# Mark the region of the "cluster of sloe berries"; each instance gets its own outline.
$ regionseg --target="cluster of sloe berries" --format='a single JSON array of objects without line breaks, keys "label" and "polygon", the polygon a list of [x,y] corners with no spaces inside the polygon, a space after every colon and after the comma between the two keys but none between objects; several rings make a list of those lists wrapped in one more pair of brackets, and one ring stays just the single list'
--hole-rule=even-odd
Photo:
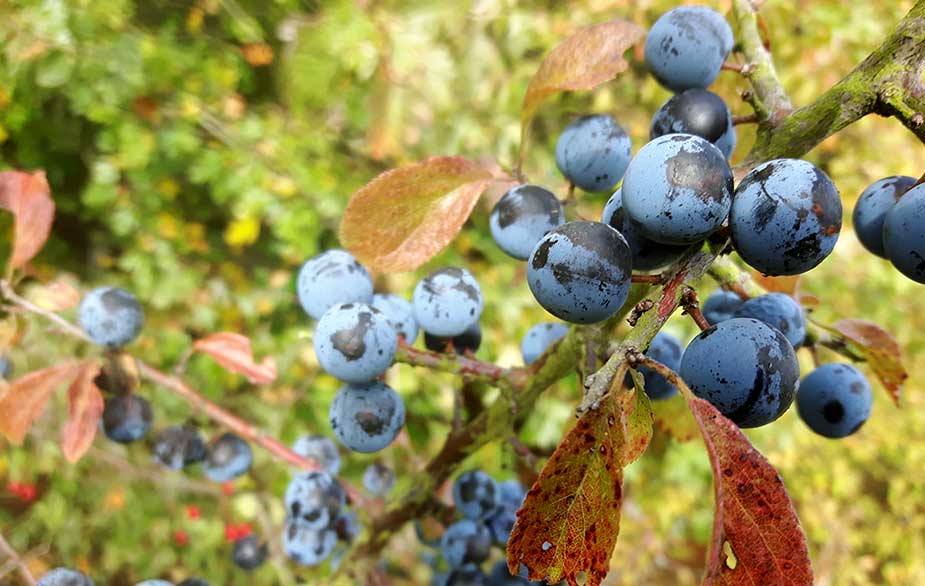
[{"label": "cluster of sloe berries", "polygon": [[[251,467],[253,458],[251,446],[238,435],[228,432],[220,434],[207,443],[195,426],[186,423],[165,427],[150,441],[153,461],[173,470],[181,470],[200,463],[203,474],[215,482],[229,482],[247,473]],[[135,340],[141,332],[144,320],[143,309],[135,296],[121,288],[102,287],[92,291],[82,299],[78,313],[78,320],[83,330],[94,343],[109,350],[119,350]],[[104,372],[94,381],[106,395],[100,425],[107,438],[117,443],[128,444],[143,439],[152,428],[153,412],[149,401],[135,392],[116,377],[110,378]],[[231,557],[239,567],[253,569],[264,563],[267,553],[266,546],[259,543],[256,536],[250,535],[236,540]]]},{"label": "cluster of sloe berries", "polygon": [[504,552],[516,519],[516,513],[526,496],[526,491],[516,479],[499,482],[481,470],[470,470],[459,475],[451,488],[456,511],[463,517],[448,526],[438,542],[423,541],[427,545],[439,546],[440,558],[431,560],[436,570],[432,582],[433,586],[513,586],[545,583],[528,581],[525,577],[511,575],[503,558],[492,565],[490,573],[486,574],[482,566],[491,558],[493,545]]}]

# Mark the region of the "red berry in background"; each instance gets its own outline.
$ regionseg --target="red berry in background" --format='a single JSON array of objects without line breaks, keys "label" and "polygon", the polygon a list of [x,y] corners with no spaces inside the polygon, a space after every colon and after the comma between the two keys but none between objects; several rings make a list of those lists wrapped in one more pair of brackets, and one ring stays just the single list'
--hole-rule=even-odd
[{"label": "red berry in background", "polygon": [[186,510],[188,518],[192,520],[197,520],[201,518],[201,513],[198,507],[194,505],[189,505]]},{"label": "red berry in background", "polygon": [[184,531],[180,530],[176,530],[173,535],[174,543],[178,546],[182,547],[188,545],[189,541],[189,535]]},{"label": "red berry in background", "polygon": [[234,487],[233,482],[228,482],[222,483],[221,488],[223,494],[227,496],[231,496],[234,492]]}]

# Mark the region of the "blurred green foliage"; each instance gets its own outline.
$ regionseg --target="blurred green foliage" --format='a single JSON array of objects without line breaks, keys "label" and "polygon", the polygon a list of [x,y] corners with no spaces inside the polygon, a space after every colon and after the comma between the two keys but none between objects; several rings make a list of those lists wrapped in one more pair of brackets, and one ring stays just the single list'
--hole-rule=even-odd
[{"label": "blurred green foliage", "polygon": [[[301,260],[336,244],[337,219],[351,193],[382,170],[437,153],[494,158],[508,167],[518,146],[520,101],[529,78],[549,48],[579,26],[619,16],[648,26],[673,0],[535,0],[395,1],[381,0],[9,0],[0,5],[0,166],[46,170],[59,208],[52,240],[35,263],[36,277],[47,281],[66,272],[83,284],[118,283],[134,291],[147,307],[149,323],[135,349],[144,359],[168,369],[181,358],[195,336],[225,329],[250,335],[258,356],[272,354],[280,365],[280,379],[268,388],[255,388],[202,357],[193,357],[186,376],[203,393],[287,441],[309,431],[328,432],[327,408],[338,382],[318,372],[311,348],[308,322],[295,301],[293,276]],[[250,576],[232,566],[222,526],[249,521],[260,534],[276,541],[288,471],[258,450],[255,471],[228,495],[153,469],[146,446],[119,447],[101,440],[81,464],[66,466],[55,441],[67,407],[59,396],[23,448],[1,447],[0,481],[38,483],[39,499],[26,505],[0,487],[0,529],[20,552],[34,552],[33,567],[68,565],[86,569],[101,584],[126,585],[144,577],[202,575],[216,584],[330,583],[290,564],[269,564]],[[804,279],[803,288],[822,298],[814,318],[866,317],[898,335],[911,375],[900,410],[878,393],[872,420],[851,439],[834,443],[810,434],[792,411],[777,424],[748,434],[778,467],[797,503],[820,585],[921,584],[925,577],[925,395],[922,391],[925,301],[920,288],[862,249],[846,229],[833,256]],[[698,584],[712,517],[709,463],[698,440],[681,445],[659,436],[647,455],[627,472],[624,520],[608,584]],[[782,80],[797,105],[807,103],[861,60],[913,2],[770,1],[762,9]],[[495,193],[487,196],[453,246],[430,263],[469,265],[487,291],[481,357],[504,364],[518,364],[520,335],[544,316],[525,287],[523,268],[493,247],[486,220]],[[638,54],[629,72],[597,91],[565,96],[545,105],[534,125],[526,170],[532,180],[565,191],[551,156],[556,135],[573,114],[610,111],[631,131],[636,149],[647,141],[649,117],[668,94],[647,76]],[[893,120],[869,118],[828,140],[808,156],[834,178],[848,204],[871,181],[890,174],[920,175],[925,168],[925,152],[909,133]],[[438,448],[452,413],[454,379],[401,366],[388,375],[409,406],[409,438],[376,457],[347,456],[346,475],[357,480],[366,464],[376,458],[407,472]],[[574,376],[543,396],[524,429],[525,441],[548,450],[571,422],[578,394]],[[19,374],[94,349],[65,342],[36,322],[11,355]],[[408,528],[395,538],[385,557],[399,584],[427,584],[429,570],[418,561],[424,551]],[[219,430],[177,398],[157,388],[144,388],[161,426],[192,418],[210,433]],[[504,477],[515,476],[516,458],[508,446],[490,446],[470,461]],[[747,83],[726,72],[715,87],[740,115],[749,110],[737,97]],[[419,274],[379,275],[377,286],[408,296]],[[582,195],[577,213],[596,218],[606,198]],[[691,324],[676,318],[668,328],[692,336]],[[752,140],[749,129],[740,127],[740,158]],[[188,506],[199,507],[201,519],[190,518]],[[410,483],[401,473],[397,495]],[[726,11],[728,0],[709,3]]]}]

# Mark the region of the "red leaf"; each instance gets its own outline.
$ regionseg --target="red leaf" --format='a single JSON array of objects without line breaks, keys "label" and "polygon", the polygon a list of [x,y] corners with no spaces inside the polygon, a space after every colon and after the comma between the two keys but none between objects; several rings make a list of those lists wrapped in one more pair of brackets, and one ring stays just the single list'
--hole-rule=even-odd
[{"label": "red leaf", "polygon": [[341,242],[362,262],[374,270],[385,272],[412,271],[431,258],[446,246],[459,231],[471,213],[479,197],[491,180],[491,173],[482,166],[461,157],[448,157],[442,156],[382,173],[353,195],[344,213],[340,228]]},{"label": "red leaf", "polygon": [[[688,401],[700,428],[713,468],[717,509],[714,521],[713,536],[704,586],[721,585],[812,586],[813,576],[806,541],[797,516],[780,476],[763,455],[755,449],[737,426],[718,412],[709,402],[689,395]],[[736,559],[734,569],[729,567],[723,547],[727,542]]]},{"label": "red leaf", "polygon": [[269,384],[273,382],[277,375],[275,360],[271,357],[265,357],[259,364],[254,361],[250,341],[247,337],[240,334],[229,332],[221,332],[196,341],[193,346],[193,350],[203,352],[211,356],[222,366],[229,371],[244,375],[252,384]]},{"label": "red leaf", "polygon": [[831,329],[840,334],[864,357],[870,367],[891,396],[895,404],[899,404],[902,385],[909,376],[902,363],[902,355],[900,345],[893,336],[878,325],[870,321],[854,319],[843,319],[832,325]]},{"label": "red leaf", "polygon": [[611,80],[629,67],[622,55],[642,37],[644,31],[636,25],[627,21],[616,19],[611,21],[581,28],[554,48],[546,57],[530,81],[521,110],[522,129],[526,128],[542,102],[557,92],[594,89],[597,85]]},{"label": "red leaf", "polygon": [[622,391],[605,398],[599,408],[586,412],[564,438],[544,468],[517,514],[517,521],[507,545],[507,561],[512,574],[517,575],[521,565],[527,566],[530,580],[546,579],[550,584],[565,579],[573,586],[577,585],[579,573],[586,573],[588,586],[598,586],[608,573],[610,558],[618,535],[622,497],[623,465],[641,454],[651,436],[652,415],[644,392]]},{"label": "red leaf", "polygon": [[63,428],[61,441],[62,449],[67,460],[72,463],[77,462],[88,450],[95,436],[104,405],[102,394],[94,381],[100,370],[99,365],[93,362],[86,362],[80,365],[80,369],[69,389],[69,417]]},{"label": "red leaf", "polygon": [[78,367],[77,362],[68,362],[29,373],[12,382],[6,392],[0,398],[0,432],[13,444],[20,445],[32,423],[42,414],[45,405],[52,394],[60,385],[73,379],[77,373]]},{"label": "red leaf", "polygon": [[10,269],[16,269],[26,264],[41,250],[49,235],[54,216],[55,206],[50,194],[50,189],[44,172],[40,171],[33,174],[17,171],[0,172],[0,207],[11,212],[15,216],[13,247],[9,263]]}]

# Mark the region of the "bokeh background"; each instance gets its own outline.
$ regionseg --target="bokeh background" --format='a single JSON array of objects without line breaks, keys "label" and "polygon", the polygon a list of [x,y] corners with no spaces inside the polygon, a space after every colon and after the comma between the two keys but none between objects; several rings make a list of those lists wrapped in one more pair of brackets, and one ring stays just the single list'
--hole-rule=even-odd
[{"label": "bokeh background", "polygon": [[[338,218],[352,192],[379,172],[438,153],[494,158],[509,166],[518,145],[520,103],[529,78],[549,48],[580,26],[620,16],[647,26],[676,2],[665,0],[459,0],[330,0],[8,0],[0,4],[0,168],[45,169],[58,207],[52,240],[34,264],[38,279],[63,278],[84,291],[98,284],[119,284],[138,294],[149,318],[134,352],[169,370],[198,336],[226,329],[250,335],[258,356],[272,354],[281,368],[277,383],[259,389],[202,357],[191,359],[186,378],[206,395],[290,442],[305,432],[329,433],[326,410],[339,383],[319,371],[310,346],[310,324],[294,298],[294,274],[302,260],[337,243]],[[873,416],[859,434],[834,442],[809,433],[793,411],[768,428],[747,432],[784,477],[805,527],[819,586],[916,585],[925,582],[925,359],[925,296],[922,289],[861,248],[849,228],[851,204],[868,183],[891,174],[922,175],[925,150],[899,123],[871,116],[817,147],[808,158],[832,175],[846,202],[846,226],[834,255],[804,278],[802,288],[822,299],[814,318],[864,317],[881,323],[900,339],[910,375],[901,408],[895,408],[877,383]],[[99,584],[128,585],[141,578],[203,576],[216,585],[327,583],[324,574],[274,562],[249,575],[233,567],[225,528],[247,522],[264,537],[277,541],[288,470],[257,448],[255,471],[226,495],[193,472],[185,477],[155,469],[144,441],[126,448],[100,439],[77,466],[66,465],[55,440],[67,410],[61,394],[21,449],[0,443],[0,530],[40,574],[48,566],[69,565],[89,571]],[[689,585],[699,582],[713,514],[709,463],[698,439],[683,445],[658,435],[646,456],[627,471],[623,524],[608,584]],[[762,8],[782,82],[798,106],[807,103],[857,64],[911,5],[912,1],[770,0]],[[377,275],[377,288],[409,296],[416,279],[436,265],[463,264],[477,275],[486,293],[481,359],[519,364],[519,339],[532,324],[548,318],[529,296],[522,265],[504,256],[492,243],[486,221],[494,195],[486,196],[453,245],[416,274]],[[555,98],[538,114],[525,170],[532,181],[565,193],[551,154],[557,133],[578,113],[611,112],[630,131],[636,150],[647,141],[649,117],[669,94],[648,77],[638,51],[630,70],[600,90]],[[437,449],[448,428],[456,380],[402,366],[388,375],[408,406],[408,440],[372,457],[345,454],[346,476],[356,479],[373,459],[397,467],[402,478],[394,495],[408,487],[408,470]],[[573,376],[543,395],[523,432],[526,443],[551,450],[571,422],[579,391]],[[70,343],[36,323],[10,355],[19,374],[95,349]],[[428,550],[406,529],[382,556],[396,584],[429,584]],[[210,435],[219,429],[162,389],[142,387],[155,408],[157,428],[192,418]],[[505,479],[516,476],[517,458],[508,446],[493,445],[468,461]],[[724,72],[715,87],[738,115],[750,112],[737,96],[748,85],[734,73]],[[597,217],[607,196],[583,194],[578,212]],[[36,484],[38,497],[28,503],[8,489],[11,482]],[[740,126],[739,160],[752,142],[749,128]],[[668,329],[689,338],[692,325],[675,318]],[[706,2],[726,12],[729,1]]]}]

